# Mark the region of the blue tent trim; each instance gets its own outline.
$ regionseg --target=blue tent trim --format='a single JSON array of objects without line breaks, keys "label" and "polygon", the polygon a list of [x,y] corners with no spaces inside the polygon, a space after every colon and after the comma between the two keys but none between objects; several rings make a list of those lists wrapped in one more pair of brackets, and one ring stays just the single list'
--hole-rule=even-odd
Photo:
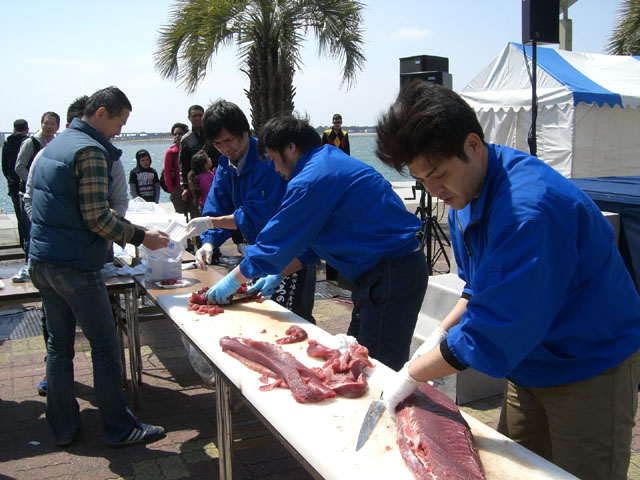
[{"label": "blue tent trim", "polygon": [[[612,107],[618,105],[624,109],[620,95],[604,88],[586,76],[566,61],[556,50],[548,48],[537,48],[537,63],[539,67],[543,69],[550,75],[573,92],[574,106],[581,102],[588,104],[592,104],[596,103],[600,106],[607,104]],[[525,47],[528,58],[532,58],[532,46]],[[523,45],[511,42],[518,50],[523,51]]]}]

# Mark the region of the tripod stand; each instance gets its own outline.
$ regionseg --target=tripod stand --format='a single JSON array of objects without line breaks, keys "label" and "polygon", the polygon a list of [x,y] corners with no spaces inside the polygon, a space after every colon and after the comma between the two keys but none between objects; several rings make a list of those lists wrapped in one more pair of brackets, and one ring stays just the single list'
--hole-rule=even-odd
[{"label": "tripod stand", "polygon": [[415,214],[419,214],[422,223],[422,227],[418,235],[420,242],[420,248],[424,249],[426,245],[426,255],[429,271],[429,276],[433,274],[434,267],[439,260],[443,258],[446,264],[446,271],[438,273],[448,273],[450,270],[450,260],[445,249],[445,244],[450,247],[450,242],[439,223],[437,217],[434,213],[432,203],[432,197],[424,188],[420,182],[416,182],[416,185],[412,187],[414,198],[416,198],[416,189],[421,191],[418,209],[417,207]]}]

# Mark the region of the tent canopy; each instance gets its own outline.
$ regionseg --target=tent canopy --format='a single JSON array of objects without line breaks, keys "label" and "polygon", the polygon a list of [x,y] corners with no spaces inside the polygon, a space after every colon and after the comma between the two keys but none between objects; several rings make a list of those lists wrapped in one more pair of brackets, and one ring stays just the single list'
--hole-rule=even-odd
[{"label": "tent canopy", "polygon": [[[640,57],[606,55],[574,52],[537,47],[537,78],[538,116],[537,126],[538,156],[568,177],[640,175],[640,78]],[[488,141],[505,144],[528,152],[527,137],[531,122],[531,99],[532,91],[529,73],[532,67],[532,49],[510,42],[498,56],[483,69],[460,93],[476,112],[484,129]]]}]

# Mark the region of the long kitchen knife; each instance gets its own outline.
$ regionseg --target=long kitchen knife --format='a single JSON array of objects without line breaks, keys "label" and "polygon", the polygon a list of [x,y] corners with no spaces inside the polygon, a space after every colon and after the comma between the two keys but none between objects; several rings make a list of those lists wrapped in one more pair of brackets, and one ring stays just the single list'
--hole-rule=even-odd
[{"label": "long kitchen knife", "polygon": [[375,427],[385,408],[382,400],[373,400],[370,405],[361,426],[356,447],[357,452],[366,442]]}]

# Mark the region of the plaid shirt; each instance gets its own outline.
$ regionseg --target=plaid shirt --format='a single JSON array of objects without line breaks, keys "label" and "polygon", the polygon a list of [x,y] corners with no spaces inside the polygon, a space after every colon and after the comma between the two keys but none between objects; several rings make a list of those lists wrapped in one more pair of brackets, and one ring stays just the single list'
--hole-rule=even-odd
[{"label": "plaid shirt", "polygon": [[75,173],[79,180],[79,206],[84,223],[89,230],[106,239],[123,246],[131,241],[136,231],[136,227],[123,218],[114,211],[110,209],[107,198],[108,192],[108,165],[104,154],[99,148],[89,147],[78,153],[75,165]]}]

